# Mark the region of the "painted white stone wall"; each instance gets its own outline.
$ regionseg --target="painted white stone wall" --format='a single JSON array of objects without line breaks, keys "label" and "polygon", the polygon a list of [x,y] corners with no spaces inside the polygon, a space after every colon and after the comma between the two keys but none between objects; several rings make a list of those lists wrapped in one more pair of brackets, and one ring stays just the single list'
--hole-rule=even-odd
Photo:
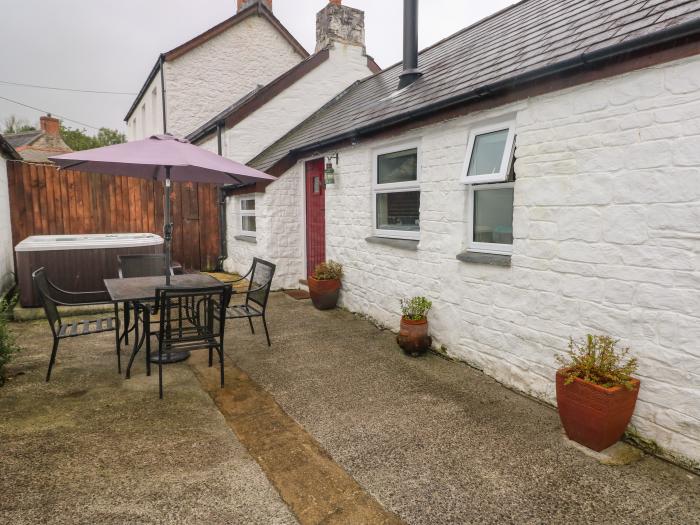
[{"label": "painted white stone wall", "polygon": [[7,171],[7,160],[0,154],[0,298],[11,287],[14,281],[12,274],[14,272],[13,251],[10,210],[8,178]]},{"label": "painted white stone wall", "polygon": [[266,148],[288,132],[353,83],[372,74],[367,65],[367,57],[362,47],[336,43],[330,50],[328,59],[283,92],[232,128],[226,130],[223,136],[223,148],[225,156],[240,162],[248,162]]},{"label": "painted white stone wall", "polygon": [[184,55],[165,64],[167,94],[166,98],[168,131],[179,136],[185,136],[261,84],[266,84],[300,62],[302,58],[267,20],[258,16],[251,16]]},{"label": "painted white stone wall", "polygon": [[227,204],[227,226],[228,257],[224,266],[226,271],[244,273],[249,269],[253,257],[257,256],[274,262],[277,266],[273,285],[274,289],[299,288],[300,266],[303,260],[303,224],[299,219],[302,215],[303,187],[302,170],[296,167],[290,170],[279,180],[267,187],[265,193],[256,193],[256,213],[257,235],[255,244],[235,239],[235,236],[240,235],[239,196],[229,197]]},{"label": "painted white stone wall", "polygon": [[149,85],[137,108],[136,108],[127,122],[127,141],[138,140],[163,132],[163,126],[161,86],[161,79],[159,73]]},{"label": "painted white stone wall", "polygon": [[[643,436],[654,440],[671,454],[700,462],[700,153],[700,58],[692,58],[565,90],[417,130],[385,141],[369,141],[340,151],[338,185],[327,190],[327,255],[345,265],[342,305],[397,330],[399,321],[399,297],[424,294],[435,303],[430,316],[432,336],[450,355],[470,363],[505,384],[554,404],[555,356],[565,350],[569,337],[601,332],[619,338],[639,359],[642,384],[633,424]],[[468,191],[459,181],[470,128],[486,119],[515,114],[517,130],[513,265],[509,268],[463,263],[454,257],[466,247],[470,221],[466,211]],[[416,252],[365,242],[372,233],[371,168],[373,148],[419,138],[422,152],[421,239]],[[260,222],[259,235],[266,240],[259,252],[275,260],[274,248],[284,243],[285,253],[301,255],[284,259],[289,284],[304,276],[302,195],[300,163],[267,189],[265,215],[280,216],[276,222]],[[281,220],[296,209],[288,224]],[[296,192],[282,190],[296,185]]]}]

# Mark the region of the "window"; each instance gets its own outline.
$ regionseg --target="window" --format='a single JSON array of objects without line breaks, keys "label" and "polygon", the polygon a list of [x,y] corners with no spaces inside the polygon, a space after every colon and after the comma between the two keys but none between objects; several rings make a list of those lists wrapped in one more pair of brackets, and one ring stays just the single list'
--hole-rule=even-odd
[{"label": "window", "polygon": [[240,200],[240,230],[242,235],[252,236],[256,236],[256,231],[255,198],[246,198]]},{"label": "window", "polygon": [[379,151],[375,154],[373,194],[374,218],[374,232],[376,236],[406,239],[419,239],[420,231],[419,218],[420,214],[419,159],[419,151],[415,145],[407,145]]},{"label": "window", "polygon": [[497,182],[506,182],[510,171],[515,135],[515,128],[512,122],[503,122],[481,127],[472,130],[469,136],[466,159],[463,170],[462,183],[471,184]]},{"label": "window", "polygon": [[513,234],[512,226],[513,222],[513,205],[514,183],[509,183],[471,186],[469,195],[470,223],[469,250],[488,253],[501,254],[512,254]]}]

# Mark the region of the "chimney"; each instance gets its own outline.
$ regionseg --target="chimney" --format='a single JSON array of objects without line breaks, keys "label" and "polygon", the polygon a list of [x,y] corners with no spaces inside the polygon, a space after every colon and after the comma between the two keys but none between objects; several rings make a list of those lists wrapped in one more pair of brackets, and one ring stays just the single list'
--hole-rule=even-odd
[{"label": "chimney", "polygon": [[40,127],[42,131],[49,135],[56,136],[60,136],[60,121],[50,115],[50,113],[45,116],[40,116]]},{"label": "chimney", "polygon": [[264,5],[272,12],[272,0],[237,0],[237,11],[239,12],[244,9],[250,6],[255,4],[260,3]]},{"label": "chimney", "polygon": [[406,87],[416,81],[422,74],[418,68],[418,0],[404,0],[404,24],[403,47],[403,71],[400,76],[399,89]]},{"label": "chimney", "polygon": [[317,13],[316,28],[316,35],[317,39],[316,52],[317,52],[329,46],[334,42],[338,42],[343,44],[359,46],[364,48],[365,44],[365,31],[364,12],[360,10],[342,5],[342,0],[330,0],[326,7]]}]

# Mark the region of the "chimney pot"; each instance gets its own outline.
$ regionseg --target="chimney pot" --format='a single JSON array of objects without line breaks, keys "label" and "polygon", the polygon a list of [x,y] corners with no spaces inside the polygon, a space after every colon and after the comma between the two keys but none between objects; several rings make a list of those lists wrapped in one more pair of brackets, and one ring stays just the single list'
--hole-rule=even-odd
[{"label": "chimney pot", "polygon": [[272,12],[272,0],[237,0],[237,8],[238,12],[248,7],[257,3],[261,3],[267,7]]},{"label": "chimney pot", "polygon": [[316,27],[316,35],[317,39],[316,52],[326,48],[334,42],[338,42],[343,44],[365,47],[365,27],[364,12],[358,9],[342,5],[342,0],[329,0],[329,3],[317,14]]},{"label": "chimney pot", "polygon": [[50,135],[55,136],[60,136],[60,121],[49,114],[45,116],[40,117],[40,126],[41,130]]}]

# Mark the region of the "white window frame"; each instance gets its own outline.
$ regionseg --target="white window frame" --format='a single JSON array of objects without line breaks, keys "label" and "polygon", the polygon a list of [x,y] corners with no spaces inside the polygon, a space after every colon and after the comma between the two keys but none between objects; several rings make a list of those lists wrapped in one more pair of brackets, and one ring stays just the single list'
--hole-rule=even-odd
[{"label": "white window frame", "polygon": [[507,188],[514,188],[516,182],[512,182],[478,185],[471,185],[469,189],[469,203],[468,208],[469,214],[468,225],[469,229],[468,238],[468,251],[492,254],[509,255],[513,253],[513,244],[508,244],[486,243],[474,241],[475,219],[474,213],[475,211],[475,193],[478,191],[486,191]]},{"label": "white window frame", "polygon": [[[253,216],[251,217],[256,217],[257,208],[257,204],[255,196],[243,196],[238,199],[238,205],[239,219],[238,223],[240,234],[244,236],[257,237],[257,231],[251,231],[243,229],[243,218]],[[252,200],[255,204],[255,209],[251,210],[243,210],[243,202]],[[256,229],[257,227],[257,219],[256,221]]]},{"label": "white window frame", "polygon": [[[462,172],[461,182],[468,185],[475,184],[507,182],[512,161],[515,136],[515,122],[512,120],[503,120],[486,125],[477,127],[471,130],[469,136],[466,156]],[[505,145],[502,161],[498,172],[490,174],[481,174],[468,176],[469,167],[471,162],[477,136],[504,130],[508,128],[508,133]]]},{"label": "white window frame", "polygon": [[[373,167],[372,180],[372,215],[373,235],[379,237],[412,240],[420,240],[420,219],[419,222],[419,231],[405,231],[381,229],[377,228],[377,215],[376,213],[377,195],[387,193],[414,192],[416,191],[421,192],[420,187],[422,158],[420,142],[415,141],[388,146],[374,150],[372,154]],[[378,184],[378,160],[380,156],[387,154],[405,151],[415,149],[417,158],[416,173],[416,180],[404,182]]]}]

